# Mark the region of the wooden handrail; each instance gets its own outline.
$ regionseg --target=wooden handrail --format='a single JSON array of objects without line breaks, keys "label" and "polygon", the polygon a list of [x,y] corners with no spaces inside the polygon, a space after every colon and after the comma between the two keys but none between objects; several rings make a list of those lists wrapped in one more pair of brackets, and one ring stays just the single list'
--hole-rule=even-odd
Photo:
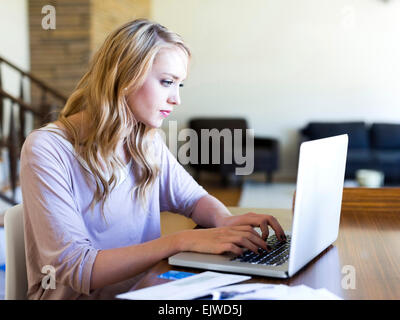
[{"label": "wooden handrail", "polygon": [[[22,146],[26,138],[26,131],[27,125],[25,117],[26,113],[33,115],[33,127],[52,121],[55,109],[63,106],[68,99],[56,90],[50,87],[40,80],[28,72],[24,71],[12,63],[1,57],[0,58],[0,66],[4,63],[18,72],[20,76],[19,98],[4,90],[2,86],[3,82],[0,74],[0,147],[5,148],[8,152],[8,169],[7,186],[11,191],[13,195],[9,196],[2,190],[0,190],[0,199],[4,200],[12,204],[16,204],[16,191],[18,184],[19,175],[18,162]],[[24,89],[24,81],[26,77],[31,84],[35,84],[37,89],[41,92],[41,100],[36,106],[30,102],[25,100]],[[4,100],[8,100],[12,103],[7,114],[8,132],[4,134],[2,126],[4,115]]]},{"label": "wooden handrail", "polygon": [[40,112],[32,108],[32,106],[31,106],[19,98],[15,97],[12,95],[11,95],[2,89],[0,87],[0,97],[8,98],[9,99],[15,103],[19,104],[21,108],[25,111],[31,112],[35,115],[41,117],[39,116],[43,116]]},{"label": "wooden handrail", "polygon": [[31,81],[35,82],[38,85],[43,89],[49,92],[55,96],[57,98],[61,100],[66,101],[67,99],[65,96],[58,91],[53,88],[50,87],[41,80],[36,77],[30,73],[25,71],[24,71],[9,61],[5,59],[0,56],[0,63],[4,62],[6,64],[16,70],[24,76],[28,77]]}]

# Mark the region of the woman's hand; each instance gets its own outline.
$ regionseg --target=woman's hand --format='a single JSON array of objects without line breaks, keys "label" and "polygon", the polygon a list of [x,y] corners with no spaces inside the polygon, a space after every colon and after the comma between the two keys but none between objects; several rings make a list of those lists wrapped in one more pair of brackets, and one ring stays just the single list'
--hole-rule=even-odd
[{"label": "woman's hand", "polygon": [[268,251],[266,243],[252,227],[248,225],[239,225],[237,226],[230,226],[214,228],[188,230],[182,231],[177,233],[179,251],[189,251],[205,253],[221,254],[225,252],[231,252],[238,255],[242,254],[247,249],[251,250],[257,254],[260,247]]},{"label": "woman's hand", "polygon": [[266,240],[269,235],[269,225],[274,230],[277,237],[280,241],[286,241],[286,237],[283,229],[279,223],[276,218],[270,215],[260,214],[250,212],[242,215],[221,217],[218,223],[219,226],[241,226],[246,225],[254,227],[260,227],[262,234],[262,239]]},{"label": "woman's hand", "polygon": [[[259,247],[268,251],[266,243],[269,233],[269,225],[274,231],[279,241],[286,241],[286,237],[284,231],[277,220],[272,215],[258,214],[250,212],[242,215],[232,216],[228,209],[217,199],[209,194],[201,198],[197,203],[192,213],[192,218],[197,224],[207,228],[205,229],[188,230],[177,233],[174,242],[175,250],[182,251],[190,251],[219,254],[228,251],[237,254],[243,253],[243,248],[257,252]],[[260,227],[262,233],[261,237],[254,229],[254,227]]]}]

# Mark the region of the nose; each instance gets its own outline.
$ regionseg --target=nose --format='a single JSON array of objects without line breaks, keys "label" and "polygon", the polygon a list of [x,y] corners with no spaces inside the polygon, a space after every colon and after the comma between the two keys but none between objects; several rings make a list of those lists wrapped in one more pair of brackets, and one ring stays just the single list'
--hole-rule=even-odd
[{"label": "nose", "polygon": [[179,90],[179,88],[177,88],[176,91],[175,91],[172,93],[171,94],[168,98],[168,103],[172,104],[173,105],[180,105],[181,103],[180,95]]}]

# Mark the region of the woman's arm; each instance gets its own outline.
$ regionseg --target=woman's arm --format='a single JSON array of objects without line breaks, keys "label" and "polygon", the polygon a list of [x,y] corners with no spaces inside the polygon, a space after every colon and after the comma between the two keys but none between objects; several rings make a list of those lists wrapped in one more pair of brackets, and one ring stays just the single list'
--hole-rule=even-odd
[{"label": "woman's arm", "polygon": [[[144,271],[161,260],[179,252],[186,251],[220,254],[224,252],[232,252],[236,254],[240,254],[247,249],[257,252],[258,248],[268,250],[264,240],[268,235],[268,225],[272,227],[280,240],[285,240],[284,232],[275,218],[269,215],[250,213],[234,217],[225,206],[217,199],[210,195],[206,195],[198,200],[191,216],[196,223],[209,229],[185,230],[144,243],[115,249],[102,250],[98,252],[92,271],[91,282],[91,291],[129,278]],[[263,231],[263,238],[252,228],[257,226]]]},{"label": "woman's arm", "polygon": [[104,250],[100,250],[97,254],[92,270],[90,285],[90,290],[93,290],[128,279],[144,271],[160,261],[178,252],[178,248],[176,240],[176,235],[168,235],[145,243],[118,248]]},{"label": "woman's arm", "polygon": [[223,226],[223,219],[226,218],[231,217],[232,215],[223,203],[213,196],[208,194],[198,200],[194,209],[191,215],[192,220],[197,224],[201,226],[206,228]]},{"label": "woman's arm", "polygon": [[191,218],[198,224],[204,227],[220,227],[229,226],[248,225],[254,227],[260,227],[263,239],[267,238],[269,234],[268,226],[271,226],[280,240],[285,241],[286,237],[283,229],[277,220],[273,216],[264,214],[258,214],[250,212],[239,216],[233,216],[222,202],[210,195],[206,195],[199,199],[192,213]]},{"label": "woman's arm", "polygon": [[186,251],[219,254],[226,252],[231,252],[239,255],[245,250],[249,249],[256,252],[260,247],[267,250],[266,244],[250,226],[235,226],[231,227],[225,227],[205,229],[187,230],[180,231],[145,243],[119,248],[98,251],[92,270],[90,285],[90,290],[93,290],[128,279],[148,269],[161,260],[179,252]]}]

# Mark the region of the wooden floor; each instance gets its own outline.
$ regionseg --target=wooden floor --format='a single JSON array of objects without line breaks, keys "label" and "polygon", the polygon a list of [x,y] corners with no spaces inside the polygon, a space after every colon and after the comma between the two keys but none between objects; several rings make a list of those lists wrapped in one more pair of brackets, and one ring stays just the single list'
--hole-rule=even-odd
[{"label": "wooden floor", "polygon": [[210,194],[218,199],[226,206],[237,206],[239,202],[241,194],[241,187],[237,186],[224,187],[216,185],[212,185],[202,184],[203,188]]}]

